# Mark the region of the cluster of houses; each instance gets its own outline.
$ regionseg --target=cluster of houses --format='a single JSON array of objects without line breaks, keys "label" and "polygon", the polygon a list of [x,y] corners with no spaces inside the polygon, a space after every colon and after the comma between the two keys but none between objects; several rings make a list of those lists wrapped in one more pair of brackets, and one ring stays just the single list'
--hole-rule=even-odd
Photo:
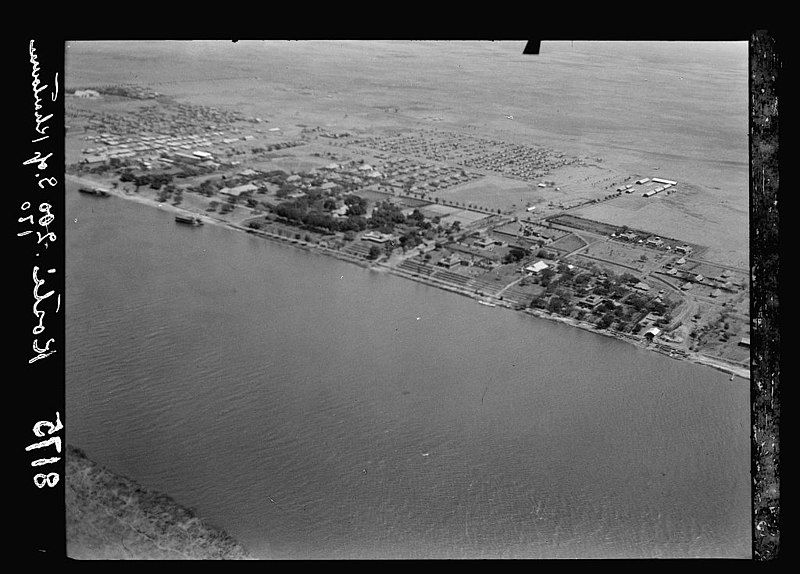
[{"label": "cluster of houses", "polygon": [[740,287],[740,283],[736,281],[731,272],[727,270],[722,270],[718,276],[710,277],[688,270],[680,269],[680,266],[685,264],[686,260],[682,257],[676,261],[674,266],[669,264],[665,268],[664,273],[675,278],[684,281],[681,289],[685,291],[691,290],[695,285],[699,285],[711,288],[713,290],[708,295],[713,298],[719,298],[724,292],[734,292]]},{"label": "cluster of houses", "polygon": [[134,134],[143,133],[180,135],[195,134],[202,135],[216,130],[239,131],[233,124],[244,119],[240,113],[217,109],[212,107],[183,104],[161,104],[142,107],[134,111],[126,113],[111,113],[80,109],[68,110],[69,115],[83,118],[87,130],[124,134]]},{"label": "cluster of houses", "polygon": [[560,229],[550,228],[537,223],[520,221],[516,220],[494,228],[494,232],[507,236],[512,237],[516,240],[524,240],[531,244],[542,246],[549,244],[560,238],[570,234]]},{"label": "cluster of houses", "polygon": [[481,178],[483,174],[466,172],[465,170],[445,166],[419,163],[404,158],[385,162],[383,168],[386,177],[382,185],[398,190],[406,190],[412,193],[427,194]]},{"label": "cluster of houses", "polygon": [[[369,164],[360,164],[354,160],[346,163],[331,163],[323,167],[315,168],[305,172],[290,174],[281,183],[293,190],[284,196],[287,199],[296,199],[306,196],[308,191],[320,191],[330,195],[337,195],[344,192],[354,192],[384,177],[384,175]],[[237,197],[261,190],[266,183],[261,172],[250,169],[246,169],[237,173],[238,178],[248,180],[247,182],[237,186],[220,190],[221,194]],[[347,206],[343,204],[330,212],[335,217],[345,217],[347,212]]]},{"label": "cluster of houses", "polygon": [[[212,107],[177,104],[170,106],[158,106],[145,108],[134,113],[124,114],[100,113],[83,110],[71,110],[70,115],[84,118],[88,129],[96,133],[83,138],[98,145],[82,149],[81,163],[90,165],[104,163],[112,159],[139,160],[145,169],[157,168],[174,162],[199,163],[214,168],[219,167],[220,163],[214,160],[220,148],[254,139],[253,135],[239,133],[240,129],[232,126],[231,122],[240,119],[240,114],[218,110]],[[210,151],[204,148],[215,148]]]},{"label": "cluster of houses", "polygon": [[[646,197],[651,197],[663,191],[670,189],[677,185],[677,181],[668,180],[660,178],[641,178],[634,183],[637,185],[644,185],[645,189],[641,196]],[[628,194],[634,193],[638,189],[632,184],[618,186],[615,190],[619,193],[624,192]]]},{"label": "cluster of houses", "polygon": [[549,149],[511,143],[450,132],[426,131],[420,133],[408,134],[404,133],[391,136],[369,137],[351,140],[352,145],[388,152],[401,156],[417,156],[436,161],[452,161],[464,166],[489,170],[526,180],[537,179],[551,170],[574,162],[577,159],[554,153]]},{"label": "cluster of houses", "polygon": [[[507,144],[502,145],[500,149],[491,153],[484,153],[457,162],[462,165],[489,170],[528,181],[537,179],[555,169],[573,163],[578,159],[564,156],[563,154],[553,155],[548,149],[515,144]],[[546,187],[546,184],[540,186]]]},{"label": "cluster of houses", "polygon": [[123,137],[113,133],[103,132],[85,139],[95,141],[102,144],[96,147],[83,149],[82,163],[93,164],[106,162],[113,158],[141,160],[145,168],[151,168],[176,161],[191,163],[211,162],[205,164],[211,167],[219,167],[219,163],[214,160],[216,154],[202,149],[242,140],[239,138],[226,138],[224,132],[213,132],[202,135],[178,135],[160,134],[131,137]]},{"label": "cluster of houses", "polygon": [[611,234],[611,238],[620,241],[632,243],[636,242],[650,248],[658,249],[662,249],[685,255],[690,255],[694,250],[693,246],[670,239],[666,239],[654,235],[644,236],[629,230]]}]

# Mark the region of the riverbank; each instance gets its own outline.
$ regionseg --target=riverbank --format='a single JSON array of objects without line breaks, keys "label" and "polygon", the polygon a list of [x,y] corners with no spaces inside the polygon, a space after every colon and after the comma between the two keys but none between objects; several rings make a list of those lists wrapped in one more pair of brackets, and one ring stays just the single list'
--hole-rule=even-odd
[{"label": "riverbank", "polygon": [[180,505],[166,495],[144,488],[134,481],[114,473],[92,461],[80,449],[67,445],[65,474],[67,554],[70,558],[87,560],[102,559],[153,559],[228,560],[251,559],[245,550],[223,531],[206,524],[192,511]]},{"label": "riverbank", "polygon": [[[166,203],[159,203],[149,198],[133,193],[111,188],[108,192],[114,196],[166,210],[175,214],[197,216],[204,222],[243,232],[281,243],[295,246],[308,251],[315,251],[367,268],[384,271],[427,285],[465,296],[480,301],[490,302],[493,306],[516,310],[514,306],[501,299],[485,295],[480,295],[474,291],[450,284],[439,279],[418,274],[378,261],[368,261],[354,254],[262,230],[252,229],[243,224],[252,217],[237,222],[221,217],[200,213]],[[695,352],[670,352],[639,337],[604,329],[598,329],[595,325],[567,317],[556,315],[538,309],[524,308],[523,312],[539,318],[558,322],[635,345],[640,348],[651,350],[677,360],[683,360],[705,365],[734,376],[750,380],[750,369]],[[71,176],[66,177],[78,183],[88,183],[92,180]]]}]

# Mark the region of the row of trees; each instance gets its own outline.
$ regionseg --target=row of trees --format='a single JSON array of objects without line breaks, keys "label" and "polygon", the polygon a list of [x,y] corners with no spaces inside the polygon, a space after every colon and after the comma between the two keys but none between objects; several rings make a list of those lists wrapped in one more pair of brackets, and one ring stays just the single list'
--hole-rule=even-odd
[{"label": "row of trees", "polygon": [[120,181],[125,182],[131,182],[135,184],[137,188],[149,184],[152,189],[160,189],[163,185],[172,184],[174,178],[174,174],[166,173],[159,173],[135,175],[130,171],[123,171],[120,175]]},{"label": "row of trees", "polygon": [[335,218],[329,214],[314,210],[309,210],[307,201],[303,198],[292,202],[284,202],[275,207],[274,211],[276,215],[292,222],[306,225],[310,227],[327,230],[331,232],[353,232],[365,230],[368,226],[367,221],[364,217],[358,216],[349,216],[343,219]]}]

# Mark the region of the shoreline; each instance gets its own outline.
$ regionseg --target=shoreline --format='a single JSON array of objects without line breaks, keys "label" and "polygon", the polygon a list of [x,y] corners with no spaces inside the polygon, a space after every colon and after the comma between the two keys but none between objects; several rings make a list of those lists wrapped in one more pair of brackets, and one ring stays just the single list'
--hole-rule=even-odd
[{"label": "shoreline", "polygon": [[[359,266],[363,268],[389,272],[394,275],[457,294],[479,301],[486,301],[495,306],[517,311],[513,306],[504,301],[488,295],[479,295],[473,291],[455,286],[434,278],[421,276],[378,261],[370,262],[358,256],[304,241],[260,230],[252,229],[240,224],[207,214],[203,214],[166,203],[160,203],[135,193],[126,193],[115,188],[107,191],[113,196],[177,214],[199,217],[203,222],[231,229],[285,244],[289,244],[306,251],[315,251]],[[673,359],[686,361],[707,366],[735,377],[750,380],[750,369],[696,352],[669,353],[630,335],[597,328],[593,325],[573,318],[554,315],[542,310],[526,308],[519,311],[531,316],[564,324],[631,344],[639,348],[653,351]],[[92,181],[67,174],[67,178],[77,184]]]},{"label": "shoreline", "polygon": [[242,545],[223,530],[208,523],[192,509],[180,504],[168,495],[146,487],[127,477],[112,471],[91,459],[80,449],[66,444],[66,517],[67,557],[80,560],[140,560],[144,559],[227,560],[247,560],[253,558]]}]

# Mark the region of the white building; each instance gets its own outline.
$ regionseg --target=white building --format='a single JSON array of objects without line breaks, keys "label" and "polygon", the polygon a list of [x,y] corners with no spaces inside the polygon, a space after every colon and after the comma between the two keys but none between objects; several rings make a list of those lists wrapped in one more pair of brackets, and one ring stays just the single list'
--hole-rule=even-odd
[{"label": "white building", "polygon": [[101,94],[95,90],[86,89],[88,90],[77,90],[73,93],[75,97],[86,98],[99,98]]},{"label": "white building", "polygon": [[656,327],[652,327],[645,332],[644,335],[646,338],[651,340],[657,336],[661,333],[660,329]]},{"label": "white building", "polygon": [[368,231],[362,235],[362,240],[370,241],[381,244],[393,239],[393,236],[389,234],[385,234],[374,231]]},{"label": "white building", "polygon": [[251,183],[242,185],[232,188],[221,189],[220,192],[222,194],[234,197],[238,197],[243,193],[250,192],[254,192],[258,190],[258,187]]},{"label": "white building", "polygon": [[549,267],[545,262],[540,260],[532,265],[525,267],[525,271],[530,272],[528,273],[538,274]]}]

